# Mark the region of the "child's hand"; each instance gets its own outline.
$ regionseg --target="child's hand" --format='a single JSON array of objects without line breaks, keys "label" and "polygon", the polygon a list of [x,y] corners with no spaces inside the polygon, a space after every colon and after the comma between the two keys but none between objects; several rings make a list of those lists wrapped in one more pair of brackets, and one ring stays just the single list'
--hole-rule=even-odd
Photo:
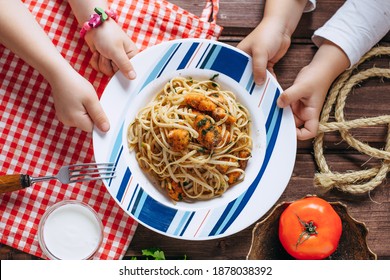
[{"label": "child's hand", "polygon": [[135,79],[136,74],[129,60],[131,58],[138,53],[138,50],[134,43],[117,23],[110,18],[97,28],[90,29],[85,36],[85,39],[93,54],[90,62],[92,67],[96,70],[101,72],[111,77],[118,69],[129,79]]},{"label": "child's hand", "polygon": [[77,127],[87,132],[92,132],[94,124],[102,131],[107,132],[110,126],[107,118],[100,104],[94,87],[85,79],[76,72],[74,71],[63,71],[62,75],[51,82],[52,92],[57,117],[65,126]]},{"label": "child's hand", "polygon": [[319,117],[328,91],[335,79],[350,66],[350,61],[344,52],[336,45],[329,41],[325,40],[316,53],[309,65],[303,68],[299,73],[295,80],[293,85],[282,93],[277,102],[278,106],[283,108],[289,105],[291,105],[294,116],[297,129],[297,138],[300,140],[306,140],[315,137],[317,134],[319,122]]},{"label": "child's hand", "polygon": [[278,106],[282,108],[292,105],[291,106],[294,116],[296,126],[297,138],[299,140],[305,140],[316,137],[319,123],[319,118],[327,92],[329,88],[330,84],[323,80],[323,76],[317,68],[308,65],[300,71],[292,86],[284,91],[280,96],[277,102]]},{"label": "child's hand", "polygon": [[256,84],[260,85],[264,83],[266,78],[266,68],[274,75],[273,67],[285,54],[290,46],[291,40],[290,36],[286,34],[284,26],[282,26],[278,20],[270,19],[265,19],[243,40],[236,46],[253,57],[253,65],[254,77]]}]

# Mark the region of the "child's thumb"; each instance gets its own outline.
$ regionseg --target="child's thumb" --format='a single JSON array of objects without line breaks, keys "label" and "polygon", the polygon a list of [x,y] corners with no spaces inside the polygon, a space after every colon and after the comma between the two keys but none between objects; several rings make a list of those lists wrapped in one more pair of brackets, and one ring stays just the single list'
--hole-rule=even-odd
[{"label": "child's thumb", "polygon": [[283,108],[284,108],[290,105],[294,102],[300,99],[301,95],[300,96],[301,90],[298,86],[295,86],[293,85],[282,93],[279,97],[277,101],[277,103],[278,107]]},{"label": "child's thumb", "polygon": [[[84,106],[90,118],[99,130],[106,132],[110,129],[110,124],[108,119],[103,109],[96,96],[96,98],[91,101],[84,104]],[[83,129],[84,130],[88,131],[89,130]]]},{"label": "child's thumb", "polygon": [[127,54],[123,51],[124,52],[118,52],[114,58],[112,59],[118,68],[128,79],[132,80],[136,78],[136,73],[131,63]]}]

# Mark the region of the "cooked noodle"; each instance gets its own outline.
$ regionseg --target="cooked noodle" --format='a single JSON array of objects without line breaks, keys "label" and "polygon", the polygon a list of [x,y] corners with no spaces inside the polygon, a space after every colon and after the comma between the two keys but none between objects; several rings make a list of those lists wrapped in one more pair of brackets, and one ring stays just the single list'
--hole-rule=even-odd
[{"label": "cooked noodle", "polygon": [[173,200],[203,200],[222,195],[229,187],[244,179],[246,164],[251,155],[252,141],[250,134],[250,119],[248,110],[236,101],[236,97],[232,92],[221,90],[219,85],[213,80],[196,81],[190,78],[176,77],[169,81],[148,105],[138,112],[135,119],[128,127],[127,137],[130,150],[135,150],[137,160],[141,168],[157,179],[160,185]]}]

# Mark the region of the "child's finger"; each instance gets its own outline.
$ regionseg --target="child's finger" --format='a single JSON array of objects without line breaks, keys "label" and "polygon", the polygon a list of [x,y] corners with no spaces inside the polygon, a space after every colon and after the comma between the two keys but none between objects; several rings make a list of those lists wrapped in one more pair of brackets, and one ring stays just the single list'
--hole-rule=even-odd
[{"label": "child's finger", "polygon": [[252,56],[253,61],[252,62],[255,84],[260,85],[264,84],[264,83],[266,79],[266,70],[268,62],[268,56],[266,52],[259,48],[257,49],[251,46],[250,40],[248,40],[244,39],[244,40],[240,42],[237,46],[238,49],[240,49],[248,54]]},{"label": "child's finger", "polygon": [[137,52],[137,50],[135,49],[131,49],[127,52],[124,50],[120,52],[116,52],[114,53],[114,57],[112,57],[112,60],[122,73],[129,79],[135,79],[136,75],[135,71],[131,63],[130,62],[129,58],[133,57]]},{"label": "child's finger", "polygon": [[260,51],[262,52],[254,52],[253,55],[253,66],[254,80],[257,85],[261,85],[265,83],[266,77],[266,72],[268,61],[268,56],[266,52]]},{"label": "child's finger", "polygon": [[102,107],[97,98],[94,100],[84,104],[86,110],[93,123],[95,124],[98,129],[104,132],[107,132],[110,128],[109,120],[108,119]]},{"label": "child's finger", "polygon": [[89,116],[90,115],[86,114],[77,119],[77,123],[76,123],[73,125],[81,129],[86,132],[92,132],[93,128],[93,122]]},{"label": "child's finger", "polygon": [[108,76],[110,76],[114,75],[114,72],[113,67],[110,60],[109,59],[104,57],[105,56],[100,55],[99,62],[99,70],[104,74]]},{"label": "child's finger", "polygon": [[302,127],[297,128],[297,139],[300,140],[307,140],[315,137],[317,133],[318,129],[318,125],[319,123],[317,119],[310,119],[312,120],[307,120],[304,124],[304,126]]},{"label": "child's finger", "polygon": [[281,108],[284,108],[290,105],[294,102],[299,100],[301,98],[301,94],[302,92],[299,86],[295,86],[293,85],[282,93],[279,97],[277,101],[277,105]]},{"label": "child's finger", "polygon": [[99,56],[100,56],[98,52],[94,51],[90,60],[90,64],[91,66],[94,70],[99,71]]}]

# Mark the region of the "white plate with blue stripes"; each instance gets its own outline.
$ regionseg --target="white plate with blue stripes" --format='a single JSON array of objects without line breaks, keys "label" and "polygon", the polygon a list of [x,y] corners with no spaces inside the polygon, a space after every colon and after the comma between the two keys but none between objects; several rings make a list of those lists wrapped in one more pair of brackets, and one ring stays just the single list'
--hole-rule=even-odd
[{"label": "white plate with blue stripes", "polygon": [[[276,203],[288,184],[294,166],[296,153],[296,136],[293,116],[290,108],[281,109],[276,106],[276,101],[282,90],[273,76],[268,73],[266,82],[262,87],[254,84],[251,58],[243,52],[229,45],[214,41],[201,39],[185,39],[169,41],[149,48],[136,55],[131,61],[137,73],[137,80],[129,81],[119,72],[110,80],[101,98],[101,103],[110,121],[111,127],[110,131],[104,134],[97,130],[93,131],[93,143],[96,162],[116,162],[116,178],[103,181],[108,191],[122,209],[140,223],[157,232],[175,238],[190,240],[204,240],[218,238],[234,234],[246,228],[258,220]],[[208,79],[218,73],[217,81],[223,89],[234,91],[238,101],[247,107],[251,115],[253,147],[252,156],[248,163],[243,181],[225,192],[223,196],[204,201],[174,203],[152,183],[140,168],[135,158],[135,153],[128,150],[126,139],[127,126],[134,118],[138,111],[148,103],[154,96],[170,79],[179,75],[196,79]]]}]

